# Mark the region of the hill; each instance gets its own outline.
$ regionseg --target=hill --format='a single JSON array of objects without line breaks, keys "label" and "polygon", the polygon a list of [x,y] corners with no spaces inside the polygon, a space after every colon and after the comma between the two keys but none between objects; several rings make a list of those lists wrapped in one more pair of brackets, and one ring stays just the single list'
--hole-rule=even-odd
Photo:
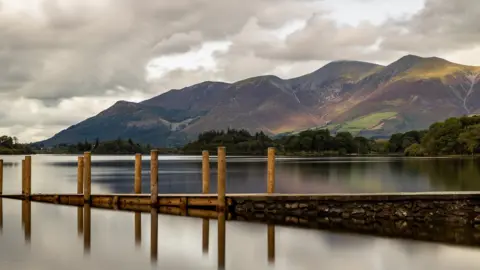
[{"label": "hill", "polygon": [[297,132],[308,129],[329,128],[333,133],[348,131],[355,135],[385,137],[397,132],[426,129],[431,123],[452,117],[478,113],[480,108],[480,67],[467,66],[449,62],[437,57],[424,58],[412,55],[407,55],[386,66],[356,61],[338,61],[332,62],[313,72],[300,77],[285,80],[271,75],[250,78],[233,83],[213,82],[208,81],[181,89],[175,89],[139,103],[121,101],[97,115],[64,130],[42,143],[48,146],[63,143],[74,143],[85,140],[113,140],[120,137],[161,147],[182,145],[203,131],[233,128],[244,129],[253,133],[262,131],[270,135]]}]

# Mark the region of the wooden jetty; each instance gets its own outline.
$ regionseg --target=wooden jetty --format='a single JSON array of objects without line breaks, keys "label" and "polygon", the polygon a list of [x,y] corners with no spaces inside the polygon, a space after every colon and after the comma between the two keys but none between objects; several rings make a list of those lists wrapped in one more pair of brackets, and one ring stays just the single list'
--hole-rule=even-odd
[{"label": "wooden jetty", "polygon": [[212,219],[217,219],[221,214],[228,220],[234,220],[281,225],[289,225],[330,230],[363,233],[392,237],[398,237],[431,241],[437,241],[480,246],[480,192],[433,192],[354,194],[283,194],[275,193],[275,148],[268,148],[266,194],[226,194],[227,168],[226,148],[219,146],[217,156],[217,193],[210,193],[210,160],[208,151],[202,151],[202,194],[162,194],[158,192],[158,151],[152,149],[150,163],[150,194],[141,194],[141,154],[136,154],[135,159],[134,194],[91,194],[91,152],[85,152],[83,156],[78,157],[77,184],[77,193],[65,194],[38,194],[31,191],[31,156],[26,156],[22,163],[22,192],[18,194],[2,194],[3,180],[3,163],[0,159],[0,198],[5,198],[36,202],[127,211],[181,215]]}]

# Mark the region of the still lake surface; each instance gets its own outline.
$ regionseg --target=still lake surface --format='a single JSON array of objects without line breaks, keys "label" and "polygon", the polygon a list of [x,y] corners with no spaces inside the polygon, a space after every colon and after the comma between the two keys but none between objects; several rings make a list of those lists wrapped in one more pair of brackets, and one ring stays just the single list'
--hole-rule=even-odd
[{"label": "still lake surface", "polygon": [[[218,248],[218,220],[209,220],[207,237],[201,232],[206,223],[203,219],[155,214],[158,224],[157,256],[152,255],[151,226],[152,215],[146,213],[139,215],[140,225],[135,228],[135,213],[91,209],[89,242],[85,240],[85,227],[79,233],[78,214],[87,212],[81,208],[32,203],[28,225],[22,225],[22,202],[4,199],[0,203],[3,212],[0,216],[0,269],[33,269],[37,270],[90,269],[217,269],[220,254],[224,252],[225,269],[357,269],[478,269],[480,249],[358,235],[275,226],[274,260],[270,260],[267,239],[268,225],[226,221],[225,247]],[[277,158],[276,177],[276,191],[282,193],[310,193],[424,191],[469,191],[480,190],[480,161],[468,158],[358,158],[311,159]],[[32,193],[76,193],[76,156],[37,155],[32,157]],[[159,162],[159,193],[199,193],[201,189],[201,157],[187,156],[161,156]],[[131,193],[133,189],[134,156],[92,156],[92,193]],[[266,162],[265,158],[227,157],[227,193],[266,192]],[[21,193],[21,156],[0,156],[4,161],[4,194]],[[149,156],[143,156],[143,192],[149,192]],[[215,158],[212,158],[211,192],[216,192]]]}]

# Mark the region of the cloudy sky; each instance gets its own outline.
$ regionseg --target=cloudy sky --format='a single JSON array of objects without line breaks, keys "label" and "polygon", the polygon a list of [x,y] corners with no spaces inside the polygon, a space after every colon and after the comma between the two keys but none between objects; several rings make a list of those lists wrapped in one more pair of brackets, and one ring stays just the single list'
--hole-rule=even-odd
[{"label": "cloudy sky", "polygon": [[271,74],[287,78],[310,72],[333,60],[347,59],[368,61],[387,64],[406,54],[443,57],[451,61],[472,65],[480,65],[480,1],[476,0],[230,0],[174,0],[0,0],[0,133],[18,137],[23,142],[41,140],[110,106],[117,100],[139,101],[172,89],[186,86],[206,80],[233,81],[256,75]]}]

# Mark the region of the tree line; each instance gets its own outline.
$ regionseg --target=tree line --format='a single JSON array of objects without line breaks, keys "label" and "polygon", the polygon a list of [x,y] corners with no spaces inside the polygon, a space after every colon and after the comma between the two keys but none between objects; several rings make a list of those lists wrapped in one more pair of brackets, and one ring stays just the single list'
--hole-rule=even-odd
[{"label": "tree line", "polygon": [[480,116],[476,116],[452,117],[442,122],[438,122],[431,125],[428,130],[423,133],[420,139],[406,148],[404,153],[409,156],[442,155],[464,155],[468,154],[472,155],[480,153]]},{"label": "tree line", "polygon": [[183,147],[182,152],[188,154],[198,154],[203,150],[216,151],[217,146],[225,146],[230,154],[242,154],[263,155],[268,147],[276,147],[279,154],[292,155],[334,155],[357,154],[368,154],[383,151],[382,143],[363,137],[358,136],[354,137],[348,132],[342,132],[332,135],[327,129],[303,131],[296,135],[291,135],[273,139],[261,132],[251,134],[247,131],[243,129],[229,129],[226,131],[208,131],[200,134],[197,140],[189,143]]},{"label": "tree line", "polygon": [[34,152],[28,144],[21,144],[16,137],[12,137],[4,135],[0,136],[0,154],[6,155],[21,154],[30,154]]},{"label": "tree line", "polygon": [[93,142],[84,141],[73,144],[60,144],[53,147],[46,147],[43,145],[36,145],[36,152],[40,153],[63,154],[73,154],[82,153],[88,151],[98,154],[130,154],[139,153],[146,154],[150,152],[153,148],[150,144],[144,145],[145,144],[136,143],[131,139],[124,140],[120,138],[109,141],[101,141],[97,139]]},{"label": "tree line", "polygon": [[183,147],[182,152],[189,154],[197,154],[204,150],[215,151],[218,146],[226,146],[230,154],[265,154],[266,148],[274,146],[280,154],[305,156],[312,155],[350,155],[354,154],[363,155],[373,154],[384,155],[390,154],[412,156],[459,155],[476,154],[480,153],[480,116],[464,116],[462,117],[453,117],[441,122],[434,123],[426,130],[415,130],[391,135],[388,140],[377,140],[360,136],[354,136],[348,132],[340,132],[333,134],[327,129],[307,130],[297,134],[284,136],[274,139],[269,137],[262,132],[251,134],[245,130],[228,129],[227,131],[208,131],[200,134],[197,140],[189,143]]}]

